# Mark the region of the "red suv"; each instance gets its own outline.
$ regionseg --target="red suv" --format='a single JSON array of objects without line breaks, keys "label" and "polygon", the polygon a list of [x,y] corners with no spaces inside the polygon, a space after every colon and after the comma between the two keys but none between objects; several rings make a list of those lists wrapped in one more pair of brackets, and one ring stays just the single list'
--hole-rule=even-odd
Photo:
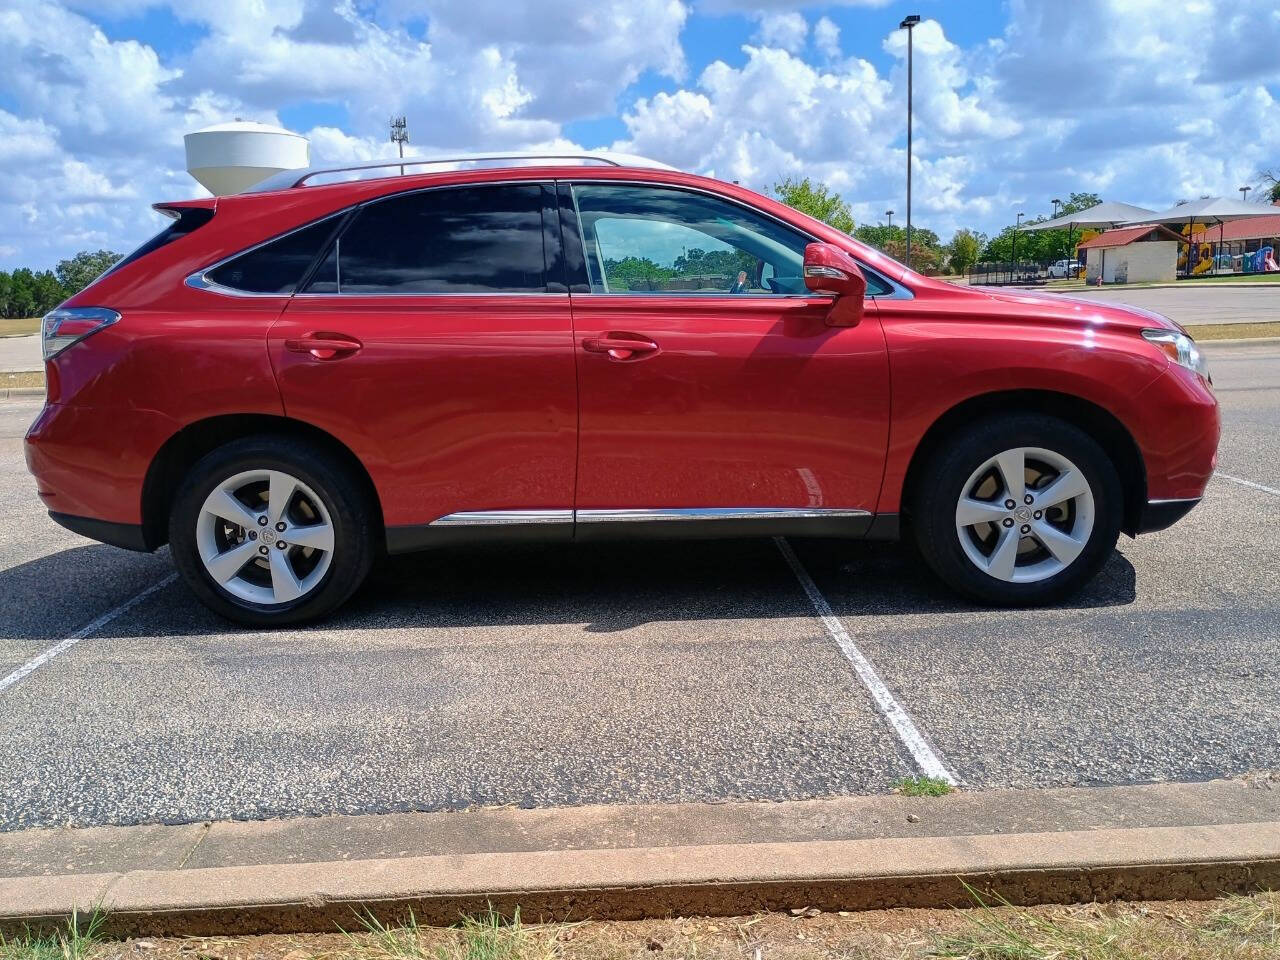
[{"label": "red suv", "polygon": [[48,401],[27,436],[27,461],[54,521],[115,546],[151,551],[167,542],[186,583],[205,604],[231,619],[258,625],[297,622],[333,611],[360,586],[376,556],[462,541],[783,535],[914,540],[927,564],[954,589],[984,604],[1055,602],[1095,575],[1119,536],[1164,529],[1197,504],[1214,467],[1220,420],[1205,363],[1185,330],[1155,314],[1057,296],[969,288],[921,276],[828,226],[744,188],[637,160],[595,155],[428,168],[287,172],[245,194],[157,205],[173,224],[43,320]]}]

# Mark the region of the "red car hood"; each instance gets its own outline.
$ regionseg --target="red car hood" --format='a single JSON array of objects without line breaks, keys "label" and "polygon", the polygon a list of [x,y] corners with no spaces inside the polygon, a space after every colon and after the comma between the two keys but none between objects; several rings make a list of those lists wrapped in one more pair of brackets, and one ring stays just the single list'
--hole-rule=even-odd
[{"label": "red car hood", "polygon": [[1011,291],[998,288],[975,287],[970,289],[992,299],[1025,307],[1027,316],[1038,317],[1057,322],[1073,321],[1085,324],[1119,327],[1132,329],[1157,328],[1182,330],[1181,326],[1164,316],[1141,308],[1128,305],[1074,297],[1039,291]]}]

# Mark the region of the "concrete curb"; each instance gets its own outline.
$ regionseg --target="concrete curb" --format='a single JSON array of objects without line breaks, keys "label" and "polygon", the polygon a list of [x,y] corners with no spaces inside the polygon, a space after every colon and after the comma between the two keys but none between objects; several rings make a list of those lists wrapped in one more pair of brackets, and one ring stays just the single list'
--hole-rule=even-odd
[{"label": "concrete curb", "polygon": [[0,400],[5,399],[16,399],[41,398],[45,396],[46,390],[42,385],[41,387],[22,387],[0,388]]},{"label": "concrete curb", "polygon": [[331,817],[282,821],[22,831],[0,837],[0,930],[51,927],[77,909],[103,908],[109,935],[223,935],[351,929],[366,910],[387,923],[404,919],[411,908],[420,922],[446,924],[492,906],[532,920],[626,919],[671,915],[731,915],[808,906],[831,911],[968,904],[964,883],[1019,904],[1116,899],[1201,899],[1280,885],[1280,781],[1274,777],[1250,784],[1234,781],[1136,787],[963,793],[933,800],[878,796],[784,803],[608,807]]},{"label": "concrete curb", "polygon": [[41,925],[96,904],[106,911],[111,935],[220,935],[350,929],[366,911],[389,923],[405,917],[411,908],[420,923],[446,924],[490,906],[508,912],[518,905],[526,920],[631,919],[659,915],[733,915],[803,906],[848,910],[957,905],[970,901],[961,881],[1019,904],[1116,899],[1198,899],[1280,885],[1280,821],[1260,824],[955,837],[489,854],[32,878],[0,880],[0,903],[5,904],[6,926]]}]

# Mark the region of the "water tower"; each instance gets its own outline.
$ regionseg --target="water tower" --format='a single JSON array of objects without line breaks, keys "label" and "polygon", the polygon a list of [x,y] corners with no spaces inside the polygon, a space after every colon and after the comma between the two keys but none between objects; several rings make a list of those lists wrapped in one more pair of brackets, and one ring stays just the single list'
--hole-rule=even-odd
[{"label": "water tower", "polygon": [[188,172],[212,193],[218,196],[242,192],[265,178],[283,170],[302,168],[309,166],[309,141],[300,135],[271,125],[237,119],[233,122],[214,125],[184,136]]}]

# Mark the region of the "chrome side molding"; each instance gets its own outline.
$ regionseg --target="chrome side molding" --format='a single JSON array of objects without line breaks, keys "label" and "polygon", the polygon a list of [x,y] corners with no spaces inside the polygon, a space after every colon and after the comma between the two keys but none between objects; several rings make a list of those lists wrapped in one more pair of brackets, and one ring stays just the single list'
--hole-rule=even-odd
[{"label": "chrome side molding", "polygon": [[474,511],[449,514],[434,521],[430,526],[484,526],[518,524],[626,522],[743,520],[762,519],[820,519],[863,518],[872,516],[870,511],[852,508],[775,508],[725,507],[720,508],[589,509],[585,510],[559,509]]}]

